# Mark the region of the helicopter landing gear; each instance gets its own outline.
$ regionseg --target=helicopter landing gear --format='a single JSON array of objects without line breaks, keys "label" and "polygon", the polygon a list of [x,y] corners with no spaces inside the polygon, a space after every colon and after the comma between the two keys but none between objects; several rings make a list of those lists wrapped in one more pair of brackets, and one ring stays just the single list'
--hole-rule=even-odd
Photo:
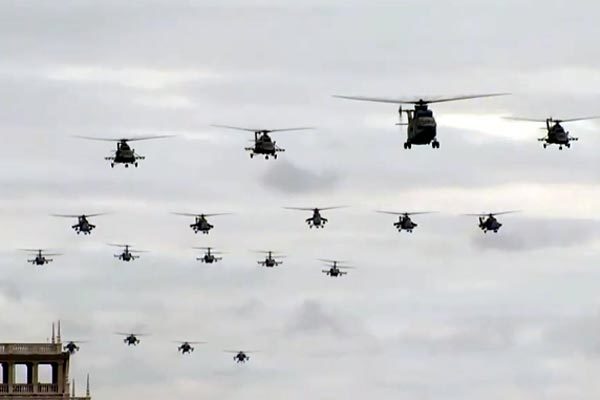
[{"label": "helicopter landing gear", "polygon": [[548,148],[547,147],[547,143],[544,143],[543,146],[544,149]]},{"label": "helicopter landing gear", "polygon": [[111,163],[111,168],[114,168],[115,164],[113,163]]},{"label": "helicopter landing gear", "polygon": [[561,144],[559,147],[559,150],[562,150],[563,148]]},{"label": "helicopter landing gear", "polygon": [[250,158],[254,158],[254,153],[250,153]]},{"label": "helicopter landing gear", "polygon": [[275,159],[277,159],[277,154],[274,154],[273,157]]},{"label": "helicopter landing gear", "polygon": [[135,162],[134,165],[137,169],[138,166],[138,162]]},{"label": "helicopter landing gear", "polygon": [[128,168],[129,166],[129,164],[125,164],[125,168]]},{"label": "helicopter landing gear", "polygon": [[437,140],[433,140],[431,144],[433,149],[439,149],[440,145],[440,144]]},{"label": "helicopter landing gear", "polygon": [[411,149],[411,143],[407,142],[405,142],[404,145],[404,149]]},{"label": "helicopter landing gear", "polygon": [[568,148],[570,148],[570,143],[566,143],[565,146]]}]

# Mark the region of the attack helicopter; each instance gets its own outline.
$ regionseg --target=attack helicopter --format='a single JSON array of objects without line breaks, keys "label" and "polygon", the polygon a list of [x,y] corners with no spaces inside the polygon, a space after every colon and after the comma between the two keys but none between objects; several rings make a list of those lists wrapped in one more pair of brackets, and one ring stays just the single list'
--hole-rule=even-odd
[{"label": "attack helicopter", "polygon": [[88,218],[97,216],[106,215],[106,213],[98,213],[94,214],[71,215],[67,214],[51,214],[55,217],[68,218],[77,218],[78,222],[74,225],[72,227],[78,235],[82,232],[85,236],[91,234],[92,230],[96,228],[96,225],[91,224],[88,219]]},{"label": "attack helicopter", "polygon": [[266,255],[265,259],[261,261],[257,261],[258,264],[269,268],[275,267],[280,265],[284,262],[277,259],[285,258],[285,256],[279,255],[275,255],[273,254],[278,252],[268,251],[257,251],[257,253],[262,253],[266,254]]},{"label": "attack helicopter", "polygon": [[322,272],[329,276],[333,277],[337,277],[342,276],[349,273],[341,270],[348,269],[353,269],[353,267],[343,265],[339,265],[345,263],[342,261],[335,260],[319,259],[331,267],[326,270],[322,270]]},{"label": "attack helicopter", "polygon": [[546,137],[538,138],[538,141],[543,142],[543,148],[547,148],[548,145],[555,144],[559,146],[559,150],[562,150],[564,146],[568,148],[571,146],[570,142],[580,140],[576,137],[571,137],[568,131],[567,132],[561,124],[564,123],[573,122],[596,119],[600,118],[600,116],[594,116],[590,117],[583,117],[567,119],[556,119],[551,117],[544,119],[534,119],[515,117],[505,117],[505,119],[519,121],[545,123],[546,127],[540,129],[546,129],[547,133]]},{"label": "attack helicopter", "polygon": [[148,336],[146,334],[136,333],[128,333],[116,332],[115,334],[120,336],[124,336],[123,342],[129,346],[138,346],[136,345],[140,343],[140,341],[138,337]]},{"label": "attack helicopter", "polygon": [[214,226],[208,222],[206,218],[209,217],[225,215],[229,215],[231,213],[223,213],[203,214],[183,213],[175,212],[171,214],[183,216],[195,217],[195,222],[192,224],[190,224],[190,228],[192,228],[195,233],[201,232],[204,234],[208,234],[210,230],[214,228]]},{"label": "attack helicopter", "polygon": [[76,137],[89,140],[117,142],[117,147],[113,154],[104,158],[111,162],[111,167],[114,168],[115,164],[123,164],[127,169],[132,163],[137,169],[139,160],[144,160],[146,156],[142,156],[136,153],[134,149],[130,147],[129,142],[173,137],[173,135],[157,135],[153,136],[145,136],[129,138],[102,138],[83,136],[76,136]]},{"label": "attack helicopter", "polygon": [[201,257],[197,257],[196,259],[204,263],[211,264],[219,261],[222,260],[222,257],[218,257],[217,255],[223,254],[219,252],[214,252],[211,247],[193,247],[193,249],[195,249],[206,250],[205,254]]},{"label": "attack helicopter", "polygon": [[500,228],[504,225],[497,220],[496,216],[501,215],[509,214],[518,212],[520,211],[505,211],[503,212],[488,213],[472,214],[464,214],[467,216],[477,216],[479,221],[478,227],[485,233],[490,231],[497,233]]},{"label": "attack helicopter", "polygon": [[[437,139],[437,124],[434,118],[433,113],[428,107],[429,104],[462,100],[480,98],[508,95],[508,93],[494,93],[492,94],[483,94],[442,98],[395,99],[391,98],[379,98],[359,96],[348,96],[334,95],[333,97],[345,99],[395,104],[399,105],[399,111],[400,122],[396,125],[403,126],[407,126],[407,139],[404,145],[404,149],[411,149],[412,145],[430,145],[435,149],[440,147],[440,143]],[[402,104],[412,104],[415,108],[406,110],[402,108]],[[407,115],[408,119],[407,123],[402,122],[403,112]]]},{"label": "attack helicopter", "polygon": [[49,263],[55,261],[51,258],[46,257],[57,256],[63,255],[60,253],[44,253],[45,249],[20,249],[23,251],[37,253],[33,259],[28,259],[27,262],[38,266],[42,266]]},{"label": "attack helicopter", "polygon": [[178,341],[173,342],[181,345],[178,348],[178,352],[181,352],[182,355],[189,354],[193,352],[195,348],[191,345],[204,344],[207,342],[198,342]]},{"label": "attack helicopter", "polygon": [[335,206],[337,207],[315,208],[291,207],[284,207],[284,209],[293,210],[308,211],[312,211],[313,215],[309,218],[305,220],[305,221],[312,230],[313,227],[317,228],[323,228],[328,221],[329,220],[321,216],[321,211],[337,209],[341,208],[345,208],[347,206]]},{"label": "attack helicopter", "polygon": [[110,246],[123,248],[123,251],[119,254],[115,254],[114,257],[126,262],[133,261],[138,258],[140,257],[133,254],[134,253],[144,253],[148,251],[142,250],[133,250],[131,249],[131,245],[125,244],[109,244]]},{"label": "attack helicopter", "polygon": [[282,129],[255,129],[223,125],[211,125],[214,127],[245,131],[254,133],[254,145],[251,147],[246,147],[245,150],[250,152],[250,157],[252,158],[256,155],[264,155],[266,160],[268,160],[270,156],[277,160],[277,153],[286,151],[277,145],[268,134],[272,133],[288,131],[296,131],[314,129],[313,127],[284,128]]},{"label": "attack helicopter", "polygon": [[418,215],[436,213],[432,211],[422,212],[401,212],[383,211],[377,210],[378,213],[395,215],[399,216],[399,220],[393,224],[397,229],[399,233],[404,230],[412,234],[414,227],[415,229],[419,224],[414,223],[410,217],[412,215]]},{"label": "attack helicopter", "polygon": [[76,344],[86,343],[86,341],[69,341],[65,346],[64,344],[63,349],[69,353],[71,356],[80,350],[80,347]]},{"label": "attack helicopter", "polygon": [[245,351],[241,351],[225,350],[226,353],[231,353],[235,354],[232,359],[238,363],[244,363],[250,360],[250,357],[247,355],[253,353],[251,352]]}]

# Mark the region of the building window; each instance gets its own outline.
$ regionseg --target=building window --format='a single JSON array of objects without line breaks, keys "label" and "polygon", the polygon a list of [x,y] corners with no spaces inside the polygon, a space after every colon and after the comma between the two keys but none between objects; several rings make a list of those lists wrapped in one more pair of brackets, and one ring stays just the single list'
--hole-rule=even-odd
[{"label": "building window", "polygon": [[38,367],[38,383],[43,384],[49,384],[53,383],[53,369],[51,364],[39,364]]}]

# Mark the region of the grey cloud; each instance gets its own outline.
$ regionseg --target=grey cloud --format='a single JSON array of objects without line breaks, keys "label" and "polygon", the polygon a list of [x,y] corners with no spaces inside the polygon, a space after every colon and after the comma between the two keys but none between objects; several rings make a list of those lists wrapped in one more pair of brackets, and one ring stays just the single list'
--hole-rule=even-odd
[{"label": "grey cloud", "polygon": [[262,178],[263,183],[270,188],[285,193],[293,194],[314,192],[322,190],[330,190],[334,189],[340,179],[339,175],[331,171],[315,172],[298,166],[286,160],[282,161],[268,169],[265,173]]},{"label": "grey cloud", "polygon": [[288,321],[286,327],[287,334],[291,336],[302,335],[325,335],[342,338],[354,336],[363,331],[358,323],[347,316],[336,314],[326,309],[320,302],[312,300],[306,300],[293,312]]}]

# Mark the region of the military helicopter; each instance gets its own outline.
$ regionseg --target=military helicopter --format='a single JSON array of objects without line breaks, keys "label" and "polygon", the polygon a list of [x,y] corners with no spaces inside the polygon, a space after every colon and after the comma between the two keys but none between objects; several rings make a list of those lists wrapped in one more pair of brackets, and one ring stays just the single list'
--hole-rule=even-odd
[{"label": "military helicopter", "polygon": [[[496,93],[492,94],[483,94],[443,98],[434,98],[402,99],[380,98],[357,96],[346,96],[334,95],[333,97],[345,99],[386,103],[399,104],[399,110],[400,122],[396,125],[407,126],[407,140],[404,144],[404,149],[411,149],[412,145],[430,145],[435,149],[440,147],[440,143],[437,139],[437,125],[432,112],[428,107],[428,104],[470,99],[499,96],[507,95],[509,93]],[[415,108],[406,110],[402,108],[402,104],[413,104]],[[404,112],[408,118],[408,123],[403,123],[402,118]]]},{"label": "military helicopter", "polygon": [[216,256],[222,254],[219,252],[213,252],[211,247],[193,247],[193,249],[195,249],[206,250],[205,254],[201,257],[197,257],[197,260],[202,262],[204,263],[211,264],[219,261],[223,258],[221,257]]},{"label": "military helicopter", "polygon": [[116,332],[115,334],[120,336],[124,336],[123,342],[129,346],[138,346],[136,345],[140,343],[140,341],[138,337],[148,336],[146,334],[134,333],[128,333]]},{"label": "military helicopter", "polygon": [[244,363],[250,360],[250,357],[247,355],[253,353],[251,352],[245,351],[247,352],[241,351],[225,350],[226,353],[231,353],[235,354],[232,359],[238,363]]},{"label": "military helicopter", "polygon": [[501,215],[519,212],[520,211],[506,211],[504,212],[489,213],[473,214],[464,214],[467,216],[477,216],[479,221],[479,228],[485,233],[492,231],[496,234],[502,225],[495,217]]},{"label": "military helicopter", "polygon": [[101,138],[82,136],[76,136],[76,137],[89,140],[104,141],[117,142],[117,148],[112,156],[105,157],[105,160],[111,161],[111,167],[114,168],[115,164],[123,164],[127,169],[131,163],[136,167],[138,167],[138,160],[144,160],[146,156],[141,156],[135,152],[135,149],[131,148],[128,142],[145,140],[165,138],[173,137],[173,135],[156,135],[154,136],[146,136],[130,138]]},{"label": "military helicopter", "polygon": [[181,352],[182,355],[189,354],[194,351],[194,347],[191,345],[204,344],[207,342],[198,342],[178,341],[173,342],[181,345],[178,348],[178,352]]},{"label": "military helicopter", "polygon": [[324,273],[329,276],[334,277],[342,276],[347,274],[349,272],[343,271],[341,270],[346,269],[353,269],[353,267],[341,265],[339,264],[343,264],[343,261],[334,260],[320,259],[320,261],[322,261],[326,263],[326,264],[330,266],[330,268],[326,270],[322,270],[322,273]]},{"label": "military helicopter", "polygon": [[250,157],[252,158],[256,155],[264,155],[267,161],[271,155],[275,159],[277,159],[277,152],[285,152],[285,149],[278,147],[275,141],[274,142],[268,134],[271,133],[289,131],[295,131],[313,129],[315,128],[310,127],[287,128],[281,129],[273,129],[269,130],[265,129],[254,129],[223,125],[211,125],[214,127],[231,129],[245,131],[254,133],[254,145],[251,147],[246,147],[245,150],[250,152]]},{"label": "military helicopter", "polygon": [[309,211],[313,211],[313,216],[305,220],[305,221],[312,230],[313,227],[317,228],[323,228],[328,221],[328,219],[322,217],[320,212],[326,210],[330,210],[344,208],[347,206],[335,206],[337,207],[315,208],[289,207],[284,207],[285,209],[292,210]]},{"label": "military helicopter", "polygon": [[96,225],[91,224],[88,219],[88,218],[97,216],[106,215],[106,213],[98,213],[94,214],[80,215],[56,214],[51,215],[55,217],[70,218],[77,218],[78,220],[77,224],[71,226],[78,235],[82,232],[85,236],[91,234],[92,230],[96,228]]},{"label": "military helicopter", "polygon": [[386,214],[397,215],[399,216],[399,220],[393,224],[397,229],[399,233],[404,230],[412,234],[414,228],[418,226],[418,224],[414,223],[410,217],[412,215],[417,215],[435,213],[430,211],[426,212],[403,212],[381,211],[377,211],[375,212]]},{"label": "military helicopter", "polygon": [[108,244],[111,246],[116,247],[120,247],[124,249],[121,254],[115,254],[114,257],[126,262],[133,261],[138,258],[140,257],[133,254],[134,253],[144,253],[148,251],[142,250],[131,250],[131,246],[126,244]]},{"label": "military helicopter", "polygon": [[273,254],[278,252],[268,251],[257,251],[258,253],[262,253],[266,254],[266,255],[265,259],[261,261],[257,261],[258,264],[269,268],[275,267],[279,265],[283,264],[283,261],[279,261],[276,259],[285,258],[285,256],[279,255],[275,255]]},{"label": "military helicopter", "polygon": [[183,213],[175,212],[174,215],[187,216],[195,217],[195,222],[189,226],[193,229],[194,233],[202,232],[204,234],[208,234],[210,230],[214,228],[214,226],[208,222],[206,218],[209,217],[225,215],[229,215],[231,213],[221,213],[205,214],[201,214]]},{"label": "military helicopter", "polygon": [[45,249],[20,249],[23,251],[36,253],[36,256],[32,259],[28,259],[27,261],[28,263],[32,263],[33,265],[42,266],[51,262],[53,262],[53,258],[48,258],[46,257],[53,256],[59,256],[63,254],[57,253],[44,253]]},{"label": "military helicopter", "polygon": [[547,136],[538,139],[538,141],[543,142],[543,147],[546,148],[551,144],[556,144],[559,146],[559,150],[563,150],[563,145],[570,149],[570,141],[578,141],[578,137],[571,137],[568,132],[563,128],[562,123],[596,119],[600,118],[600,116],[595,116],[591,117],[584,117],[568,119],[555,119],[551,117],[545,119],[534,119],[515,117],[506,117],[504,118],[516,121],[535,122],[541,123],[545,122],[546,127],[541,129],[547,129]]},{"label": "military helicopter", "polygon": [[73,355],[74,354],[80,350],[80,347],[76,345],[82,343],[86,343],[86,341],[70,341],[65,345],[63,346],[64,350],[66,350],[69,354]]}]

